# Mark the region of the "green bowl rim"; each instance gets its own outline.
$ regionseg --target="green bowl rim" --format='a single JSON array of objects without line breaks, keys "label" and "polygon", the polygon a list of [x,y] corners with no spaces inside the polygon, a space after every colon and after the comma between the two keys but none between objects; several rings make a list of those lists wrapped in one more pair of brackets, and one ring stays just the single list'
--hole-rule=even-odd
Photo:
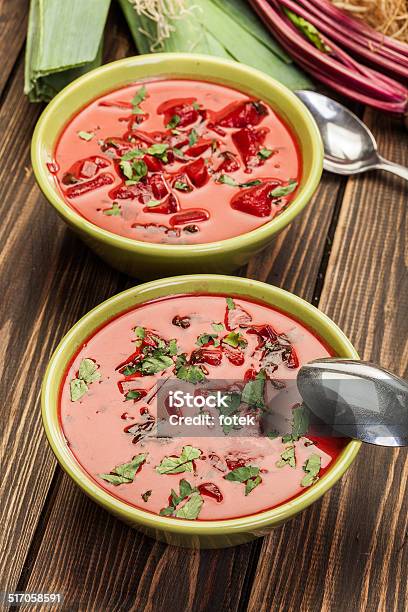
[{"label": "green bowl rim", "polygon": [[[347,445],[331,468],[322,476],[318,482],[295,498],[273,509],[240,518],[205,521],[191,521],[158,516],[132,506],[115,498],[89,478],[63,441],[63,436],[58,417],[58,406],[52,406],[51,393],[54,378],[60,370],[61,353],[73,342],[77,333],[87,327],[88,321],[99,311],[107,311],[106,321],[113,317],[108,315],[112,305],[125,301],[127,297],[151,289],[170,286],[183,282],[207,282],[217,279],[221,281],[232,282],[242,287],[242,295],[251,296],[251,288],[260,289],[266,296],[264,302],[278,293],[283,295],[301,308],[302,319],[312,312],[334,334],[344,349],[344,353],[351,358],[358,358],[358,354],[351,343],[335,323],[323,313],[312,305],[294,294],[275,286],[245,278],[211,274],[207,275],[197,274],[159,279],[133,287],[117,294],[101,303],[86,314],[75,324],[63,338],[55,350],[48,365],[43,382],[41,398],[43,423],[48,440],[59,463],[67,473],[86,494],[96,502],[126,522],[135,523],[148,528],[186,535],[222,535],[227,531],[233,533],[250,532],[275,526],[306,508],[332,487],[351,465],[361,447],[361,442],[352,439]],[[88,336],[100,326],[98,325],[85,335]],[[64,371],[68,360],[63,360]],[[231,293],[237,294],[236,290]]]},{"label": "green bowl rim", "polygon": [[[319,183],[323,168],[323,146],[319,130],[311,114],[301,100],[284,85],[260,71],[251,67],[234,61],[201,54],[177,53],[158,53],[128,57],[106,64],[83,75],[71,83],[55,96],[42,113],[36,125],[31,142],[31,159],[35,177],[44,195],[64,219],[78,230],[89,234],[105,243],[133,252],[152,253],[163,256],[176,254],[187,255],[241,248],[271,236],[283,229],[300,213],[312,197]],[[123,66],[146,63],[159,65],[160,60],[194,64],[198,61],[204,66],[212,65],[242,73],[250,80],[252,75],[262,82],[263,87],[275,89],[286,102],[287,106],[292,106],[305,118],[304,125],[308,132],[312,144],[308,153],[312,159],[312,168],[302,187],[301,192],[281,214],[265,224],[244,234],[215,242],[189,245],[170,245],[145,242],[127,238],[101,228],[85,219],[75,212],[49,184],[48,172],[41,156],[43,135],[47,130],[47,125],[54,111],[64,104],[71,91],[80,88],[83,83],[91,82],[94,78]]]}]

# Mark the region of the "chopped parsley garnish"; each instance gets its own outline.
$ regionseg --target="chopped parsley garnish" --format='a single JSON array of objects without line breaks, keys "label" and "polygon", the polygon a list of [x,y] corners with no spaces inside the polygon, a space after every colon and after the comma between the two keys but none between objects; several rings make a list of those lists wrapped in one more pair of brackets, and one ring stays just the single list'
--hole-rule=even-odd
[{"label": "chopped parsley garnish", "polygon": [[221,174],[216,180],[217,182],[229,185],[234,187],[245,188],[255,186],[260,184],[263,182],[259,179],[255,179],[247,182],[241,183],[237,183],[233,178],[228,175],[224,174]]},{"label": "chopped parsley garnish", "polygon": [[[219,407],[217,405],[220,415],[227,416],[231,416],[237,414],[241,403],[241,394],[232,392],[227,394],[224,400],[228,403],[226,408],[222,403]],[[232,424],[227,424],[224,419],[223,424],[223,431],[224,435],[228,435],[232,429],[239,429],[242,427]]]},{"label": "chopped parsley garnish", "polygon": [[147,91],[145,86],[143,85],[136,93],[132,100],[131,99],[132,109],[132,113],[135,114],[144,114],[144,112],[140,107],[140,103],[144,101],[147,95]]},{"label": "chopped parsley garnish", "polygon": [[146,152],[147,153],[155,157],[156,157],[165,163],[169,162],[168,161],[167,152],[168,151],[169,145],[165,143],[159,143],[151,145],[148,149],[147,147]]},{"label": "chopped parsley garnish", "polygon": [[242,402],[246,403],[250,406],[258,408],[263,408],[265,404],[264,400],[265,374],[262,369],[256,376],[257,377],[253,380],[248,381],[243,389],[241,398]]},{"label": "chopped parsley garnish", "polygon": [[281,454],[281,459],[276,462],[276,466],[280,468],[285,466],[288,465],[293,468],[297,467],[296,466],[295,447],[291,446],[287,448]]},{"label": "chopped parsley garnish", "polygon": [[193,460],[198,459],[201,454],[200,450],[191,446],[184,446],[179,457],[165,457],[156,468],[156,471],[160,474],[175,474],[183,472],[193,472]]},{"label": "chopped parsley garnish", "polygon": [[174,147],[172,149],[175,156],[180,159],[182,160],[186,160],[187,159],[184,153],[180,148]]},{"label": "chopped parsley garnish", "polygon": [[135,161],[125,160],[122,158],[119,164],[124,176],[128,179],[125,184],[129,185],[136,184],[144,177],[148,174],[148,169],[146,163],[140,159],[136,159]]},{"label": "chopped parsley garnish", "polygon": [[141,368],[142,373],[146,375],[150,375],[155,374],[164,370],[173,365],[174,363],[171,357],[166,355],[159,355],[155,356],[147,357],[142,361]]},{"label": "chopped parsley garnish", "polygon": [[269,197],[273,198],[282,197],[287,195],[293,192],[296,188],[298,184],[296,180],[290,180],[287,186],[283,186],[277,187],[270,192],[268,193]]},{"label": "chopped parsley garnish", "polygon": [[306,461],[303,467],[303,469],[306,473],[301,482],[301,486],[305,487],[310,486],[316,482],[319,478],[319,474],[321,467],[321,457],[316,454],[312,454]]},{"label": "chopped parsley garnish", "polygon": [[178,115],[176,114],[172,116],[170,120],[166,126],[167,129],[172,129],[176,128],[179,124],[181,120],[181,117]]},{"label": "chopped parsley garnish", "polygon": [[122,156],[121,157],[121,161],[126,161],[139,157],[143,157],[145,153],[146,152],[142,149],[138,148],[136,149],[132,149],[127,152]]},{"label": "chopped parsley garnish", "polygon": [[227,297],[226,300],[228,309],[230,310],[234,310],[235,308],[235,304],[232,298],[231,297]]},{"label": "chopped parsley garnish", "polygon": [[99,367],[92,359],[86,358],[81,361],[78,372],[78,376],[74,378],[70,381],[70,393],[71,401],[76,401],[82,398],[89,389],[88,385],[93,383],[101,378],[101,374],[97,371]]},{"label": "chopped parsley garnish", "polygon": [[[203,503],[203,498],[195,487],[192,487],[189,482],[184,479],[181,479],[179,485],[179,495],[172,488],[171,493],[171,505],[160,510],[160,516],[173,516],[190,520],[194,520],[199,516]],[[177,509],[180,503],[184,501],[186,499],[187,499],[186,503]]]},{"label": "chopped parsley garnish", "polygon": [[259,467],[255,466],[243,466],[235,469],[228,473],[224,478],[227,480],[241,483],[245,483],[245,496],[246,496],[263,481],[259,475]]},{"label": "chopped parsley garnish", "polygon": [[192,106],[194,110],[199,110],[200,108],[200,104],[196,102],[193,102]]},{"label": "chopped parsley garnish", "polygon": [[[204,333],[199,336],[196,343],[197,346],[203,346],[207,344],[212,340],[214,341],[214,346],[219,346],[220,343],[218,339],[218,335],[215,333]],[[216,340],[218,340],[218,343],[216,343]]]},{"label": "chopped parsley garnish", "polygon": [[306,434],[308,430],[309,426],[309,421],[307,409],[302,404],[293,408],[292,413],[293,417],[292,428],[292,439],[297,440]]},{"label": "chopped parsley garnish", "polygon": [[91,132],[81,131],[79,131],[78,134],[79,138],[80,138],[85,141],[89,141],[93,139],[91,138],[94,138],[95,134]]},{"label": "chopped parsley garnish", "polygon": [[186,182],[177,180],[174,184],[174,188],[180,191],[189,191],[191,190],[189,186]]},{"label": "chopped parsley garnish", "polygon": [[198,135],[197,131],[193,128],[190,133],[189,136],[189,145],[190,147],[194,145],[198,140]]},{"label": "chopped parsley garnish", "polygon": [[137,472],[140,466],[146,461],[147,453],[143,453],[134,457],[130,462],[119,465],[112,469],[110,473],[106,474],[99,474],[99,477],[112,484],[116,486],[123,484],[127,484],[132,483]]},{"label": "chopped parsley garnish", "polygon": [[144,339],[145,337],[145,328],[140,326],[138,326],[134,328],[134,331],[137,338]]},{"label": "chopped parsley garnish", "polygon": [[213,328],[215,332],[219,332],[224,330],[224,325],[221,323],[212,323],[212,328]]},{"label": "chopped parsley garnish", "polygon": [[130,366],[128,365],[122,370],[121,371],[124,376],[129,376],[133,374],[137,371],[137,368],[134,366]]},{"label": "chopped parsley garnish", "polygon": [[121,216],[121,209],[117,202],[113,202],[112,207],[108,209],[105,209],[102,211],[104,215],[111,216]]},{"label": "chopped parsley garnish", "polygon": [[162,204],[162,201],[158,200],[155,200],[153,199],[151,200],[144,205],[148,208],[153,208],[158,206]]},{"label": "chopped parsley garnish", "polygon": [[187,358],[185,352],[177,357],[176,364],[176,376],[181,380],[194,384],[205,381],[206,378],[204,373],[200,367],[196,365],[191,365],[187,363]]},{"label": "chopped parsley garnish", "polygon": [[125,396],[125,401],[133,400],[135,401],[139,400],[142,396],[142,394],[140,391],[136,390],[130,390]]},{"label": "chopped parsley garnish", "polygon": [[258,156],[262,158],[260,159],[268,159],[273,153],[274,152],[270,149],[265,148],[261,148],[259,152],[258,151]]},{"label": "chopped parsley garnish", "polygon": [[222,339],[222,342],[234,348],[244,348],[248,345],[247,341],[241,333],[233,331],[232,330],[229,334]]}]

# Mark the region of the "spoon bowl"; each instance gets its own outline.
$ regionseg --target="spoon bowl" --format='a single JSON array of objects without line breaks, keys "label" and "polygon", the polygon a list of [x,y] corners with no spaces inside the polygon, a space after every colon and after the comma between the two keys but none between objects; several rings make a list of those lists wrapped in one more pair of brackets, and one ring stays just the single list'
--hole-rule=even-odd
[{"label": "spoon bowl", "polygon": [[353,113],[347,108],[338,102],[314,91],[302,90],[295,92],[312,114],[320,130],[324,146],[324,169],[337,174],[346,175],[358,174],[373,169],[381,169],[386,170],[408,180],[408,169],[402,166],[386,160],[379,155],[374,137],[366,125]]},{"label": "spoon bowl", "polygon": [[297,386],[309,414],[311,430],[319,435],[342,435],[375,445],[396,447],[408,446],[408,382],[384,369],[371,363],[348,359],[325,358],[313,361],[303,366],[297,375]]}]

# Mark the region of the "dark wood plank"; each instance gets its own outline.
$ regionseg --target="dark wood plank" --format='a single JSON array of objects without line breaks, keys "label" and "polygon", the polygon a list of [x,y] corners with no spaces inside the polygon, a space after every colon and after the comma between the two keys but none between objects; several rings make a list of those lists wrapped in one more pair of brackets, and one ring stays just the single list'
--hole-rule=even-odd
[{"label": "dark wood plank", "polygon": [[[341,612],[352,610],[406,610],[408,606],[407,581],[408,560],[407,537],[408,497],[407,493],[408,465],[407,451],[364,447],[354,466],[336,487],[318,503],[264,541],[248,610],[333,610]],[[400,179],[384,173],[377,173],[350,180],[347,186],[319,305],[330,316],[340,325],[353,341],[363,358],[376,361],[402,375],[407,375],[408,298],[406,205],[407,201],[407,185]],[[381,152],[395,161],[408,165],[406,132],[386,118],[369,111],[364,118],[376,134]]]},{"label": "dark wood plank", "polygon": [[[1,404],[10,408],[1,411],[2,433],[1,451],[3,476],[2,499],[0,506],[0,522],[10,527],[0,535],[0,563],[2,567],[2,589],[14,589],[19,581],[42,511],[55,468],[55,461],[47,445],[41,424],[39,400],[41,380],[48,360],[59,339],[79,317],[99,302],[133,283],[106,267],[81,244],[49,208],[36,185],[32,173],[29,155],[30,137],[42,107],[28,103],[22,94],[23,84],[23,62],[21,57],[19,65],[0,114],[0,131],[4,136],[0,144],[0,202],[1,216],[0,239],[3,249],[0,265],[2,298],[0,305],[2,352],[2,377]],[[107,45],[111,57],[122,57],[130,52],[129,41],[114,27]]]},{"label": "dark wood plank", "polygon": [[[27,586],[27,590],[35,590],[41,585],[47,585],[47,590],[63,590],[70,605],[82,607],[89,601],[97,609],[121,610],[140,609],[160,610],[169,608],[202,610],[219,609],[237,610],[252,580],[253,569],[257,561],[259,543],[221,551],[187,551],[159,544],[137,534],[110,517],[79,493],[73,484],[65,476],[57,493],[44,534]],[[326,235],[340,185],[327,177],[306,214],[300,219],[265,253],[259,256],[249,269],[250,275],[265,280],[272,280],[311,298],[310,288],[316,284],[319,263],[322,258]],[[311,261],[304,267],[305,252],[310,252]],[[293,256],[285,258],[281,253],[293,251]],[[185,579],[174,578],[179,576],[181,569]],[[73,292],[82,291],[78,286]],[[208,591],[209,582],[214,586]]]},{"label": "dark wood plank", "polygon": [[0,5],[0,55],[2,64],[0,74],[0,97],[9,78],[18,57],[22,49],[26,35],[27,21],[29,2],[26,0],[1,0]]}]

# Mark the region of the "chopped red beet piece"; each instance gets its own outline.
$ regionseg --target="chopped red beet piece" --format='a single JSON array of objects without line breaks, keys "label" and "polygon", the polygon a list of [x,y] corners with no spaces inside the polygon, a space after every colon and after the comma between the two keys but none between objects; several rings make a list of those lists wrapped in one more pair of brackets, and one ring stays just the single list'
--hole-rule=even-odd
[{"label": "chopped red beet piece", "polygon": [[233,365],[240,366],[244,364],[245,360],[245,356],[243,352],[240,348],[234,348],[224,344],[222,349],[230,363]]},{"label": "chopped red beet piece", "polygon": [[201,187],[207,183],[210,177],[205,162],[203,158],[200,158],[190,163],[184,167],[186,173],[195,187]]},{"label": "chopped red beet piece", "polygon": [[145,155],[144,155],[143,159],[149,171],[154,172],[160,172],[163,168],[163,164],[160,159],[151,155],[147,154]]},{"label": "chopped red beet piece", "polygon": [[229,470],[233,470],[240,467],[244,467],[246,464],[248,460],[241,458],[236,458],[226,457],[226,462]]},{"label": "chopped red beet piece", "polygon": [[235,330],[239,326],[246,326],[250,324],[252,320],[251,315],[239,305],[235,304],[235,309],[230,309],[227,305],[224,320],[225,326],[228,331]]},{"label": "chopped red beet piece", "polygon": [[211,139],[200,139],[198,142],[190,147],[185,151],[186,155],[193,157],[197,157],[201,155],[210,148],[212,147],[214,142],[219,143]]},{"label": "chopped red beet piece", "polygon": [[170,225],[173,227],[179,225],[184,225],[194,223],[202,222],[208,220],[210,216],[207,210],[201,209],[190,209],[175,215],[170,218]]},{"label": "chopped red beet piece", "polygon": [[200,493],[200,494],[209,496],[210,497],[214,498],[217,502],[221,502],[223,500],[223,496],[218,486],[211,482],[207,483],[200,484],[198,488]]},{"label": "chopped red beet piece", "polygon": [[114,137],[109,137],[104,139],[103,143],[101,145],[101,151],[108,153],[117,158],[122,157],[126,153],[134,148],[135,148],[135,144],[130,142],[124,138]]},{"label": "chopped red beet piece", "polygon": [[234,102],[223,109],[218,115],[216,123],[222,127],[241,128],[258,125],[268,113],[266,106],[258,101],[251,101],[238,102]]},{"label": "chopped red beet piece", "polygon": [[272,209],[272,199],[269,192],[281,184],[281,181],[273,179],[267,180],[266,180],[260,184],[240,191],[231,199],[230,204],[233,209],[260,217],[263,217],[271,215]]},{"label": "chopped red beet piece", "polygon": [[262,342],[261,346],[267,341],[274,343],[278,337],[277,333],[271,325],[267,324],[268,325],[262,325],[252,326],[248,331],[249,334],[257,334]]},{"label": "chopped red beet piece", "polygon": [[114,178],[111,174],[103,173],[98,176],[92,180],[80,183],[68,188],[65,193],[68,198],[75,198],[102,187],[114,183]]},{"label": "chopped red beet piece", "polygon": [[180,209],[178,201],[176,197],[172,194],[168,194],[164,201],[159,205],[152,207],[147,206],[143,208],[143,212],[157,213],[162,214],[171,214],[175,213]]},{"label": "chopped red beet piece", "polygon": [[[181,98],[179,99],[175,99],[169,100],[161,104],[157,109],[158,114],[164,114],[164,123],[166,127],[170,123],[171,126],[174,119],[173,128],[184,127],[196,122],[200,115],[197,109],[193,105],[196,100],[193,98]],[[175,116],[178,118],[174,121]]]},{"label": "chopped red beet piece", "polygon": [[144,203],[152,199],[153,199],[153,195],[152,188],[148,185],[140,181],[134,185],[127,185],[123,184],[113,189],[109,192],[109,196],[112,200],[123,199],[138,199],[139,202]]},{"label": "chopped red beet piece", "polygon": [[236,171],[240,168],[240,164],[238,160],[236,155],[229,151],[224,151],[220,155],[223,159],[220,165],[216,168],[216,172],[231,173]]},{"label": "chopped red beet piece", "polygon": [[198,364],[205,363],[209,365],[217,366],[221,364],[222,356],[221,350],[201,348],[196,350],[192,352],[190,360],[191,364]]},{"label": "chopped red beet piece", "polygon": [[265,160],[260,156],[258,154],[260,148],[263,143],[268,132],[268,128],[260,128],[256,130],[248,128],[244,128],[232,134],[232,139],[246,167],[251,168],[259,166],[263,164]]},{"label": "chopped red beet piece", "polygon": [[169,192],[168,188],[162,175],[158,173],[155,173],[148,177],[148,184],[151,188],[154,199],[160,200],[164,198]]}]

